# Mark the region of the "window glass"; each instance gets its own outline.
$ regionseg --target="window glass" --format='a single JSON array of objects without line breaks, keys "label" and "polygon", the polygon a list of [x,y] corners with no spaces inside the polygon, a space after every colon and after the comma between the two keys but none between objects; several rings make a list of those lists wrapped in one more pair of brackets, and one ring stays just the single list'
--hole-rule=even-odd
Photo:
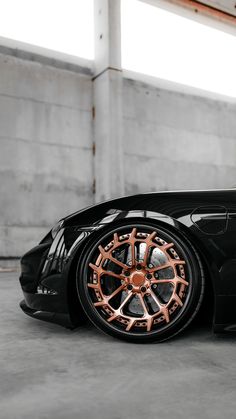
[{"label": "window glass", "polygon": [[90,59],[94,59],[94,29],[93,0],[0,0],[0,37],[7,38],[64,53],[79,57]]},{"label": "window glass", "polygon": [[146,74],[162,79],[229,96],[236,97],[236,85],[235,81],[236,67],[236,36],[154,6],[135,0],[122,0],[122,65],[124,69]]}]

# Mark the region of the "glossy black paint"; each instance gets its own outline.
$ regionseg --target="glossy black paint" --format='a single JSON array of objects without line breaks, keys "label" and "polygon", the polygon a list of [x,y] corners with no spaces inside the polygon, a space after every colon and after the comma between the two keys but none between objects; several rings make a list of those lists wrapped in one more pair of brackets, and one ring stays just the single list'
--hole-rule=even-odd
[{"label": "glossy black paint", "polygon": [[[233,330],[236,323],[236,190],[213,190],[209,191],[187,191],[165,192],[141,194],[108,201],[85,209],[66,217],[60,230],[54,239],[50,233],[42,241],[39,245],[22,257],[22,273],[20,279],[25,299],[22,305],[22,310],[35,317],[42,318],[47,311],[49,320],[72,327],[84,321],[85,317],[78,300],[75,283],[76,266],[80,261],[84,246],[96,236],[98,230],[107,228],[110,223],[119,223],[125,219],[139,220],[143,218],[152,220],[160,224],[168,224],[170,230],[173,229],[183,235],[187,235],[199,252],[207,271],[207,278],[213,289],[215,300],[214,331]],[[40,294],[36,291],[39,286],[51,291],[55,294]]]}]

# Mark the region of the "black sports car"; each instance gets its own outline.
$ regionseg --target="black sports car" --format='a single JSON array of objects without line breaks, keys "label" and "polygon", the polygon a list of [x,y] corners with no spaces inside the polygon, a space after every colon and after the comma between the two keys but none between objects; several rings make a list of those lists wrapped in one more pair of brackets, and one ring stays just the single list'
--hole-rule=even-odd
[{"label": "black sports car", "polygon": [[[109,201],[81,210],[59,221],[39,244],[22,257],[21,264],[22,269],[20,280],[24,295],[24,299],[20,304],[23,311],[33,317],[50,321],[72,328],[82,324],[87,317],[101,330],[115,337],[133,342],[163,341],[182,331],[195,317],[205,297],[206,315],[211,312],[211,305],[214,305],[213,330],[219,332],[236,330],[236,190],[209,190],[201,191],[162,192],[135,195]],[[213,300],[207,298],[211,291],[214,296]]]}]

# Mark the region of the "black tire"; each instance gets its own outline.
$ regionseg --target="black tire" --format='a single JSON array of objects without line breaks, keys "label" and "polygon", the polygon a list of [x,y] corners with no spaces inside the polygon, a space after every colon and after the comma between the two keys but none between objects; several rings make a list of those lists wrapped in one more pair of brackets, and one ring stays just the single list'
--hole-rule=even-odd
[{"label": "black tire", "polygon": [[[193,320],[199,309],[202,300],[204,288],[204,276],[201,261],[195,249],[186,236],[171,227],[159,225],[154,222],[145,220],[132,222],[127,220],[118,225],[111,225],[107,228],[99,232],[94,240],[87,248],[77,270],[77,288],[80,301],[85,312],[94,325],[104,332],[114,337],[131,342],[144,343],[156,341],[160,342],[168,339],[181,332]],[[115,293],[114,297],[109,297]]]}]

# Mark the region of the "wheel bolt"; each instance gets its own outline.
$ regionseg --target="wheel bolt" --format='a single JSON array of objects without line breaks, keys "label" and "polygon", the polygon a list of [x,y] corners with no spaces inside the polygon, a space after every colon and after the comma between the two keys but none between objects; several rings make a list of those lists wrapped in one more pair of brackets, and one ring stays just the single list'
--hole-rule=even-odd
[{"label": "wheel bolt", "polygon": [[141,289],[142,292],[145,292],[146,291],[146,287],[144,286],[142,286]]},{"label": "wheel bolt", "polygon": [[148,266],[149,268],[153,268],[153,264],[149,264]]},{"label": "wheel bolt", "polygon": [[138,263],[136,269],[139,270],[143,269],[141,268],[143,267],[139,264]]},{"label": "wheel bolt", "polygon": [[146,276],[146,278],[150,280],[152,277],[152,276],[149,272]]},{"label": "wheel bolt", "polygon": [[126,277],[130,276],[130,272],[129,271],[125,271],[124,273]]},{"label": "wheel bolt", "polygon": [[156,289],[157,288],[157,284],[153,284],[153,288]]},{"label": "wheel bolt", "polygon": [[128,290],[132,290],[133,287],[132,284],[128,284],[127,287]]}]

